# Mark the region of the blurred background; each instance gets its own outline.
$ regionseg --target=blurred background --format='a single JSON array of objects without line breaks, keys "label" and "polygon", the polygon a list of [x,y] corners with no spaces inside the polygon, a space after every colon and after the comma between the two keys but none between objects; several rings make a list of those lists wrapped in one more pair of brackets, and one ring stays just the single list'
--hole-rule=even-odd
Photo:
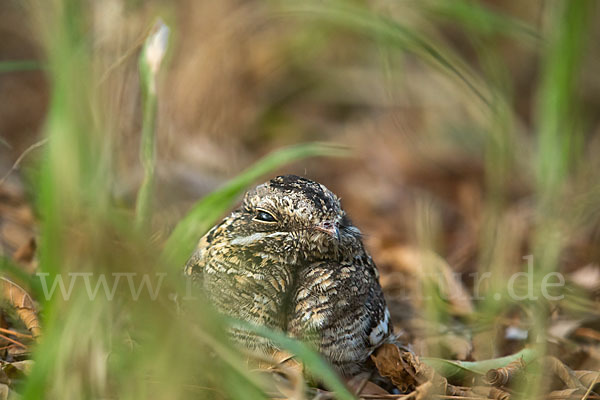
[{"label": "blurred background", "polygon": [[[66,194],[100,191],[126,220],[132,215],[145,172],[139,156],[145,112],[138,68],[142,47],[159,16],[170,29],[168,52],[156,80],[156,152],[153,212],[146,238],[135,238],[159,249],[193,204],[272,151],[300,143],[325,142],[349,148],[349,156],[307,158],[287,164],[251,183],[256,184],[277,174],[292,173],[321,182],[342,198],[343,206],[361,231],[378,267],[397,331],[422,354],[475,360],[508,354],[540,340],[551,346],[575,345],[566,354],[572,368],[598,368],[600,268],[600,142],[599,7],[595,1],[536,0],[287,2],[283,1],[148,1],[105,0],[100,2],[3,0],[0,4],[0,197],[1,244],[4,256],[11,257],[33,238],[44,241],[42,223],[62,225],[65,220],[44,218],[45,202],[64,189]],[[543,274],[559,270],[567,279],[562,301],[513,301],[505,296],[508,277],[526,268],[528,255],[534,255],[536,294]],[[62,154],[51,138],[70,131],[78,143]],[[91,170],[107,172],[100,185],[80,165],[90,162]],[[26,272],[46,271],[43,264],[27,261]],[[63,210],[72,206],[68,200],[50,206]],[[57,159],[66,164],[52,171]]]}]

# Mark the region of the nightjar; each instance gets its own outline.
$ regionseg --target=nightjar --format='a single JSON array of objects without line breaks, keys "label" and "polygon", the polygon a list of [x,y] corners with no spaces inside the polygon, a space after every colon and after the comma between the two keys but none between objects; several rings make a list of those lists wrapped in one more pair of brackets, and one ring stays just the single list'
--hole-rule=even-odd
[{"label": "nightjar", "polygon": [[[341,375],[350,376],[361,371],[364,363],[375,348],[390,337],[392,329],[390,317],[378,279],[378,270],[363,245],[360,231],[353,225],[340,204],[340,200],[322,184],[294,175],[278,176],[246,193],[242,205],[209,231],[200,241],[198,247],[186,265],[185,274],[201,284],[208,298],[220,312],[238,319],[285,332],[315,347]],[[268,340],[257,336],[240,328],[232,328],[231,334],[235,340],[252,349],[268,352],[275,350]]]}]

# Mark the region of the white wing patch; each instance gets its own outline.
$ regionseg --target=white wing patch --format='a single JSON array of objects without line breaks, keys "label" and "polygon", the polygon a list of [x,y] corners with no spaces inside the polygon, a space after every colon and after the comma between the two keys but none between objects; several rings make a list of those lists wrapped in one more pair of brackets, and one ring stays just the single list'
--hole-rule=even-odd
[{"label": "white wing patch", "polygon": [[371,345],[375,346],[379,345],[389,331],[390,315],[389,311],[386,306],[386,309],[384,315],[384,319],[374,328],[372,330],[369,336],[369,338]]}]

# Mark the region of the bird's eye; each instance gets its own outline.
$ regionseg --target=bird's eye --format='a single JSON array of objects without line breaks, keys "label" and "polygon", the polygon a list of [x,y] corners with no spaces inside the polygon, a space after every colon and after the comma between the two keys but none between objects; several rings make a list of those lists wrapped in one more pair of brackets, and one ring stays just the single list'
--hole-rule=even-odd
[{"label": "bird's eye", "polygon": [[258,221],[272,223],[277,221],[274,216],[270,213],[264,210],[257,210],[257,215],[253,218]]}]

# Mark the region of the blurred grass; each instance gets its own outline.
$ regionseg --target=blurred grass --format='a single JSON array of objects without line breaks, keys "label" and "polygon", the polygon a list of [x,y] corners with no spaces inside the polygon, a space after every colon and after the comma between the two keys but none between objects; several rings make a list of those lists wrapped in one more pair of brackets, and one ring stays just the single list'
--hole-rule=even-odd
[{"label": "blurred grass", "polygon": [[586,45],[594,1],[583,0],[572,2],[559,2],[551,11],[549,26],[547,27],[549,40],[542,58],[543,67],[537,100],[538,106],[536,121],[538,133],[537,165],[538,189],[543,200],[558,195],[557,189],[565,184],[569,173],[573,171],[574,163],[582,154],[583,139],[579,124],[578,102],[574,96],[582,61],[586,52]]},{"label": "blurred grass", "polygon": [[14,60],[12,61],[0,61],[0,73],[15,72],[21,71],[38,70],[44,68],[43,64],[35,60]]},{"label": "blurred grass", "polygon": [[542,37],[534,26],[532,26],[526,22],[492,9],[486,5],[476,1],[467,0],[443,1],[435,0],[433,1],[426,1],[426,6],[431,14],[448,20],[455,24],[459,24],[464,29],[473,30],[486,35],[490,35],[498,33],[504,35],[516,36],[517,39],[529,39],[533,44],[537,44]]},{"label": "blurred grass", "polygon": [[326,3],[308,1],[291,5],[283,2],[282,7],[285,12],[312,15],[327,25],[340,26],[356,32],[363,36],[377,41],[381,44],[385,44],[416,55],[423,61],[436,67],[459,79],[467,87],[485,104],[490,105],[490,99],[485,90],[485,85],[468,65],[448,47],[442,46],[424,32],[420,32],[380,13],[374,12],[367,7],[362,7],[350,2],[331,1]]},{"label": "blurred grass", "polygon": [[[590,23],[592,1],[554,1],[547,11],[551,15],[543,33],[526,23],[470,1],[430,2],[412,6],[425,15],[439,17],[465,30],[483,66],[479,72],[452,47],[425,29],[421,30],[367,6],[339,2],[290,4],[275,3],[278,12],[307,16],[328,28],[341,28],[389,47],[386,52],[410,53],[468,87],[486,106],[485,125],[486,222],[480,245],[479,273],[493,272],[478,312],[490,319],[516,305],[533,311],[538,337],[544,337],[548,315],[534,303],[510,301],[503,290],[511,270],[509,253],[518,245],[511,242],[512,227],[502,219],[507,210],[509,184],[515,174],[535,177],[535,196],[538,215],[533,250],[539,274],[557,270],[559,255],[564,248],[564,224],[577,209],[561,214],[561,204],[567,203],[569,186],[576,178],[584,141],[575,93]],[[148,97],[149,83],[144,76],[141,154],[146,177],[138,195],[137,216],[125,215],[113,203],[113,182],[119,174],[115,161],[115,140],[107,130],[110,117],[98,97],[93,38],[88,23],[92,11],[86,4],[72,0],[34,1],[35,22],[46,47],[48,76],[52,84],[52,100],[44,130],[49,143],[39,169],[41,177],[33,191],[41,219],[40,271],[51,273],[50,278],[74,272],[155,274],[180,269],[199,238],[238,200],[243,191],[262,177],[287,164],[313,156],[345,156],[349,152],[341,146],[311,143],[284,148],[269,154],[194,205],[173,230],[162,250],[153,243],[151,228],[154,174],[156,169],[156,98]],[[117,293],[115,302],[100,298],[90,301],[82,287],[76,287],[70,302],[57,296],[44,302],[34,282],[32,286],[42,302],[44,338],[34,352],[35,366],[23,389],[23,399],[58,398],[194,398],[188,388],[216,388],[218,392],[199,390],[208,398],[265,398],[265,382],[247,369],[244,360],[225,338],[223,321],[200,300],[189,306],[185,319],[176,315],[168,299],[133,301],[125,290]],[[488,39],[499,33],[541,47],[542,79],[537,90],[537,110],[534,121],[535,140],[516,128],[515,103],[508,73],[502,66],[502,55],[488,45]],[[353,398],[319,357],[292,339],[259,327],[251,327],[295,354],[341,398]],[[422,249],[441,252],[441,213],[427,197],[420,198],[414,218],[417,240]],[[424,312],[432,322],[449,323],[453,318],[434,284],[423,287],[426,300]],[[0,72],[31,69],[40,64],[2,62]],[[164,285],[169,292],[180,293],[182,283],[167,275]],[[527,145],[533,145],[536,156],[519,163],[516,159]],[[523,398],[535,397],[542,389],[539,384],[531,385]],[[17,267],[4,259],[3,270],[18,274]],[[502,292],[502,302],[493,297]],[[591,305],[580,301],[583,310]],[[396,72],[388,66],[389,75]]]},{"label": "blurred grass", "polygon": [[327,388],[336,394],[336,397],[342,400],[350,400],[355,398],[339,379],[329,366],[318,354],[311,350],[308,346],[281,333],[242,321],[236,320],[231,320],[229,324],[240,326],[249,331],[269,339],[280,348],[285,349],[291,353],[297,355],[297,357],[308,369],[311,376],[317,378],[324,383]]},{"label": "blurred grass", "polygon": [[[569,219],[575,210],[564,210],[564,205],[572,195],[567,188],[570,184],[570,178],[576,174],[576,163],[583,154],[583,137],[581,131],[577,97],[575,91],[589,33],[590,19],[594,5],[592,1],[584,0],[573,2],[560,2],[550,9],[547,30],[549,39],[542,57],[543,66],[537,96],[538,109],[536,115],[537,141],[537,150],[533,168],[537,178],[537,216],[536,230],[533,240],[533,255],[536,265],[536,282],[540,282],[544,276],[559,269],[559,258],[566,245],[566,240],[572,233],[564,229],[563,217]],[[537,346],[541,354],[545,353],[549,311],[542,309],[535,313],[535,325],[534,333],[540,340]],[[539,377],[537,382],[533,381],[524,387],[526,396],[535,396],[545,390],[543,380]]]},{"label": "blurred grass", "polygon": [[147,39],[142,49],[139,60],[139,67],[141,94],[143,106],[143,115],[140,151],[140,159],[144,172],[144,177],[139,189],[136,200],[136,223],[139,229],[147,228],[152,216],[152,206],[154,193],[156,156],[156,139],[157,97],[156,88],[158,75],[162,61],[167,50],[169,29],[160,19],[155,25],[155,29]]},{"label": "blurred grass", "polygon": [[[155,169],[155,124],[156,98],[153,91],[155,77],[142,67],[144,107],[140,153],[146,176],[139,192],[136,218],[123,220],[123,213],[111,202],[112,190],[110,179],[117,173],[111,162],[114,149],[95,108],[99,107],[92,64],[94,60],[84,21],[90,11],[82,3],[65,0],[38,6],[48,53],[49,76],[53,84],[52,99],[45,130],[49,143],[39,169],[42,173],[39,182],[37,204],[42,220],[40,271],[50,273],[50,280],[60,276],[69,282],[71,273],[92,273],[96,276],[126,273],[140,276],[180,268],[202,233],[238,199],[243,190],[257,179],[285,164],[311,156],[343,155],[348,153],[338,146],[319,144],[298,145],[272,153],[197,204],[175,229],[165,248],[168,257],[163,258],[153,246],[148,223],[152,217],[153,184]],[[175,305],[165,299],[136,301],[120,286],[113,301],[99,296],[92,300],[80,285],[76,285],[68,301],[56,295],[42,302],[44,335],[34,354],[36,364],[23,390],[23,399],[58,398],[169,398],[194,397],[187,391],[191,386],[212,397],[204,388],[214,387],[228,398],[265,399],[265,383],[249,372],[242,357],[227,341],[219,318],[201,302],[182,318],[175,314]],[[352,397],[314,353],[290,339],[278,338],[316,368],[327,384],[340,392],[340,399]],[[170,293],[182,290],[180,279],[166,277],[164,285]]]}]

